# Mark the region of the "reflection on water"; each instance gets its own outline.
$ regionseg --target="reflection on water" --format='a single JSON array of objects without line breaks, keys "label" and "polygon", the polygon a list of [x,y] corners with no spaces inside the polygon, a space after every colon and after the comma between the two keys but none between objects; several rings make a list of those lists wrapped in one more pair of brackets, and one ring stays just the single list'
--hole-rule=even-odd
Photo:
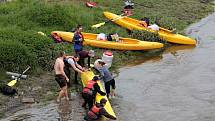
[{"label": "reflection on water", "polygon": [[62,100],[59,105],[58,107],[58,111],[59,117],[60,115],[59,121],[69,121],[71,115],[70,115],[71,113],[71,109],[70,102],[65,100]]},{"label": "reflection on water", "polygon": [[170,45],[172,46],[168,47],[163,51],[158,52],[161,54],[158,56],[149,57],[145,57],[143,56],[142,58],[140,57],[134,60],[131,60],[133,61],[125,66],[127,67],[131,67],[137,65],[139,65],[143,63],[148,62],[155,63],[160,61],[163,57],[163,56],[167,56],[162,54],[170,54],[175,57],[175,58],[180,59],[183,54],[177,54],[182,51],[185,53],[186,52],[190,52],[194,49],[195,49],[196,46],[184,45]]},{"label": "reflection on water", "polygon": [[[190,46],[174,46],[167,48],[160,58],[154,57],[150,59],[143,57],[141,61],[137,62],[138,65],[131,67],[131,66],[120,69],[120,74],[116,79],[117,87],[117,91],[121,98],[115,99],[114,103],[118,105],[119,108],[114,108],[117,113],[119,120],[124,121],[215,121],[215,116],[214,114],[215,110],[214,106],[215,98],[215,60],[214,56],[215,48],[215,13],[210,16],[199,23],[195,24],[188,29],[192,30],[189,35],[193,37],[199,39],[199,43],[196,47]],[[156,64],[154,61],[155,58]]]}]

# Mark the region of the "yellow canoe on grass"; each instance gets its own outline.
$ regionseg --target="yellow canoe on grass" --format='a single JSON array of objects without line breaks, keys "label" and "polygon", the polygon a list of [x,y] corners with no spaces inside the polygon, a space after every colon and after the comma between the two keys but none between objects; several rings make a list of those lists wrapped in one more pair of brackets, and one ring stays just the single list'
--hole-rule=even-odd
[{"label": "yellow canoe on grass", "polygon": [[[119,37],[120,42],[109,41],[105,40],[98,40],[96,39],[98,35],[99,34],[86,33],[82,33],[84,37],[85,41],[84,40],[84,45],[87,45],[95,47],[111,49],[122,50],[144,50],[153,49],[162,48],[163,46],[163,44],[158,42],[150,42],[138,40],[137,39],[125,38]],[[56,33],[58,36],[62,37],[62,39],[68,42],[72,42],[72,39],[74,35],[74,33],[70,32],[57,31],[53,31],[52,34]]]},{"label": "yellow canoe on grass", "polygon": [[[139,20],[134,19],[127,17],[122,17],[121,16],[108,12],[104,12],[104,16],[109,19],[112,20],[116,18],[117,18],[121,17],[121,18],[122,19],[117,19],[113,21],[115,23],[130,30],[141,30],[150,32],[154,33],[157,31],[152,30],[142,26],[141,24],[140,26],[141,21]],[[158,31],[159,37],[160,35],[160,38],[172,43],[183,44],[194,45],[196,44],[196,40],[192,39],[188,37],[182,36],[184,35],[176,34],[172,33],[170,30],[163,28],[160,27],[160,30]]]},{"label": "yellow canoe on grass", "polygon": [[[105,108],[108,113],[115,117],[116,117],[116,116],[113,110],[109,101],[107,97],[105,96],[101,96],[98,92],[96,95],[96,102],[98,102],[99,103],[102,98],[103,98],[107,99],[107,102],[104,108]],[[93,79],[94,75],[95,74],[91,71],[88,71],[84,72],[82,75],[81,73],[81,78],[83,86],[84,88],[86,86],[87,82],[88,81]],[[104,91],[104,90],[102,86],[100,81],[99,80],[98,84],[100,87],[101,91],[105,92]]]}]

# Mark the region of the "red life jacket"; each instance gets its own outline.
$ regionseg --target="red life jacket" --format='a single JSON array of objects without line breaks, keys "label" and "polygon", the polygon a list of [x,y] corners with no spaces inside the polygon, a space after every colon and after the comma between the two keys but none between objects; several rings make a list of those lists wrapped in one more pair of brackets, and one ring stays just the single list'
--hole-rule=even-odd
[{"label": "red life jacket", "polygon": [[58,43],[62,42],[61,36],[60,38],[57,34],[52,34],[53,39]]},{"label": "red life jacket", "polygon": [[102,107],[97,107],[95,104],[88,113],[88,116],[92,119],[97,119],[99,116],[99,112]]},{"label": "red life jacket", "polygon": [[92,95],[94,90],[94,88],[93,87],[96,82],[91,80],[89,82],[88,80],[86,87],[84,87],[83,92],[83,93],[87,93]]}]

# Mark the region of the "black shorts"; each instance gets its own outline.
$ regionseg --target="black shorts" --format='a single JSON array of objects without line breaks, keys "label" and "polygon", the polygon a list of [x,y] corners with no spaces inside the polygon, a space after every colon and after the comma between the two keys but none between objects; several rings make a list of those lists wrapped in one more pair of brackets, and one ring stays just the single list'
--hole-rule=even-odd
[{"label": "black shorts", "polygon": [[59,74],[57,75],[55,75],[55,79],[61,88],[66,86],[67,84],[66,83],[66,79],[63,75]]}]

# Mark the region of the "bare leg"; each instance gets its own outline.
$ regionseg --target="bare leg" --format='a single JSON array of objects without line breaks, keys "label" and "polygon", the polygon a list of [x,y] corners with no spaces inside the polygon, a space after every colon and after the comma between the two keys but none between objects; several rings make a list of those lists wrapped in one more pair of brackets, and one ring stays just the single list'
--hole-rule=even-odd
[{"label": "bare leg", "polygon": [[59,93],[59,94],[57,98],[57,102],[60,102],[61,97],[63,96],[65,92],[64,91],[62,87],[61,90]]},{"label": "bare leg", "polygon": [[64,88],[63,86],[64,93],[64,97],[65,95],[66,100],[69,100],[67,87],[66,85]]},{"label": "bare leg", "polygon": [[115,89],[112,89],[111,92],[111,96],[113,96],[111,97],[116,96],[115,91]]}]

